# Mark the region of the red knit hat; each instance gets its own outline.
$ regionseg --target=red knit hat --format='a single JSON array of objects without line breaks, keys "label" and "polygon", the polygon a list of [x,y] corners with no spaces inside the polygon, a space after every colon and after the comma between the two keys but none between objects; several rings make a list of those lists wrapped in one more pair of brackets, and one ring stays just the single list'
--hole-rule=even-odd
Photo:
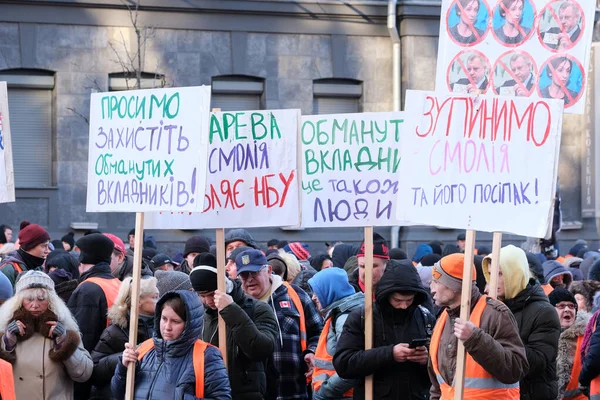
[{"label": "red knit hat", "polygon": [[23,221],[20,225],[20,231],[18,236],[21,248],[25,251],[30,250],[43,243],[51,240],[49,233],[45,229],[40,226],[36,224],[32,224],[28,221]]}]

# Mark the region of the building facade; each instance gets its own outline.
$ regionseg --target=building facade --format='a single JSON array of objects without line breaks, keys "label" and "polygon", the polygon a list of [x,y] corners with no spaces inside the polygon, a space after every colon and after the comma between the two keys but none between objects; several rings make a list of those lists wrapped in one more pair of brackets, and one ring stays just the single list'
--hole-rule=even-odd
[{"label": "building facade", "polygon": [[[40,0],[0,3],[0,79],[8,82],[17,203],[0,205],[0,223],[10,224],[16,231],[21,220],[26,219],[45,226],[55,239],[72,230],[79,235],[91,227],[123,237],[134,227],[135,215],[128,213],[86,213],[86,198],[89,102],[92,91],[125,90],[131,82],[128,78],[132,63],[142,68],[142,87],[212,85],[212,106],[224,110],[301,108],[302,114],[393,111],[394,97],[392,34],[388,28],[388,10],[396,12],[395,24],[400,41],[400,82],[396,87],[402,95],[406,89],[434,90],[440,11],[440,1],[369,1],[199,0],[144,0],[139,8],[134,29],[133,14],[120,0]],[[559,174],[564,225],[561,239],[567,243],[581,237],[597,243],[595,192],[595,137],[598,132],[591,100],[586,115],[565,117]],[[327,229],[292,231],[271,228],[251,230],[257,240],[263,243],[272,238],[301,240],[320,250],[326,241],[361,241],[362,229]],[[411,254],[415,244],[436,238],[452,243],[457,232],[430,227],[405,227],[398,232],[402,245]],[[171,253],[180,250],[192,231],[149,231],[158,240],[160,248]],[[389,239],[392,227],[376,229]],[[214,230],[193,232],[214,238]],[[478,241],[491,241],[491,235],[481,234]],[[523,239],[509,235],[506,240],[518,242]],[[590,84],[590,100],[597,89]],[[594,65],[600,69],[600,55]]]}]

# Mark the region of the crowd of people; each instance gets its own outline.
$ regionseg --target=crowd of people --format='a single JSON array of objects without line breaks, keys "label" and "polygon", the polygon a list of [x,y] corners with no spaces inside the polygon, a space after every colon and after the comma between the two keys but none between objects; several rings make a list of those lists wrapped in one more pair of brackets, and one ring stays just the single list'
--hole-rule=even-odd
[{"label": "crowd of people", "polygon": [[[135,230],[130,231],[127,246],[117,235],[91,231],[76,240],[72,233],[54,241],[43,227],[23,221],[17,235],[5,224],[0,229],[0,399],[121,399],[125,396],[128,366],[135,365],[134,399],[365,399],[365,378],[372,375],[374,399],[454,399],[458,343],[466,348],[464,399],[600,399],[600,328],[596,330],[600,304],[600,253],[579,241],[564,258],[532,253],[509,244],[500,250],[497,300],[487,295],[492,259],[489,249],[479,245],[472,264],[471,314],[469,320],[461,320],[465,236],[459,234],[456,243],[447,244],[437,241],[419,245],[411,259],[401,248],[391,248],[381,235],[373,236],[373,348],[365,351],[365,244],[331,243],[327,252],[311,255],[309,246],[299,242],[269,241],[263,249],[244,229],[234,229],[225,234],[226,264],[225,291],[218,290],[217,252],[206,237],[192,236],[187,240],[183,253],[173,256],[157,252],[152,237],[144,238],[144,249],[135,248]],[[136,321],[131,321],[133,254],[141,251],[143,262]],[[219,350],[219,315],[226,326],[226,361]],[[130,345],[129,330],[131,323],[137,323],[137,338]]]}]

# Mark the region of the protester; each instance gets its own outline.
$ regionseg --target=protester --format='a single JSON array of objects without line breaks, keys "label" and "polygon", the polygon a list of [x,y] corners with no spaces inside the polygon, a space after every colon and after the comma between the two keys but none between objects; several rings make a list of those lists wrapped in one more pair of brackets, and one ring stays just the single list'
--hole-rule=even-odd
[{"label": "protester", "polygon": [[210,243],[208,239],[202,236],[191,236],[186,242],[183,255],[184,260],[181,264],[176,270],[183,272],[189,275],[190,272],[193,267],[193,262],[196,256],[202,253],[208,253],[210,249]]},{"label": "protester", "polygon": [[441,258],[442,254],[444,245],[443,241],[435,240],[427,244],[432,248],[434,254],[436,254],[440,256]]},{"label": "protester", "polygon": [[73,232],[69,232],[61,238],[61,240],[63,247],[65,251],[69,252],[73,250],[75,246],[75,238],[74,240],[75,233]]},{"label": "protester", "polygon": [[322,327],[322,320],[311,299],[301,288],[283,281],[280,276],[272,274],[272,267],[268,265],[266,258],[259,250],[248,250],[239,254],[236,259],[238,274],[241,279],[243,288],[246,294],[256,299],[267,302],[276,314],[277,318],[279,331],[274,354],[275,366],[280,374],[279,394],[278,399],[308,399],[305,375],[309,377],[312,371],[314,355]]},{"label": "protester", "polygon": [[222,317],[227,328],[227,361],[232,398],[237,399],[275,399],[277,395],[277,381],[271,382],[267,374],[268,359],[273,355],[275,343],[278,337],[277,321],[272,309],[266,303],[253,299],[245,294],[239,280],[226,279],[226,292],[217,291],[217,260],[211,253],[202,253],[196,257],[190,276],[193,288],[202,300],[204,307],[204,317],[202,333],[202,340],[215,346],[219,346],[218,315]]},{"label": "protester", "polygon": [[[500,250],[497,296],[509,308],[517,322],[521,339],[524,345],[530,372],[520,382],[520,399],[535,400],[555,399],[558,392],[556,377],[556,360],[561,324],[554,308],[548,300],[539,283],[530,275],[529,266],[525,252],[521,249],[509,244]],[[488,282],[491,278],[492,256],[488,256],[483,259],[483,271]]]},{"label": "protester", "polygon": [[557,368],[558,386],[558,399],[573,399],[580,400],[587,399],[579,389],[579,385],[578,378],[581,371],[581,349],[587,324],[591,316],[591,314],[583,310],[577,310],[577,304],[572,294],[564,288],[558,288],[549,294],[549,302],[555,307],[560,319],[562,333],[561,333],[558,346]]},{"label": "protester", "polygon": [[457,253],[461,253],[461,251],[458,246],[457,246],[453,244],[449,244],[444,247],[442,255],[444,257],[453,254]]},{"label": "protester", "polygon": [[272,239],[267,242],[267,250],[273,249],[278,250],[279,239]]},{"label": "protester", "polygon": [[570,285],[569,290],[574,296],[576,300],[578,306],[578,310],[586,312],[592,312],[595,297],[600,290],[600,282],[588,280],[574,282]]},{"label": "protester", "polygon": [[555,260],[548,260],[542,264],[544,269],[544,273],[545,281],[549,283],[553,288],[562,287],[568,288],[572,280],[572,273],[565,268],[561,263]]},{"label": "protester", "polygon": [[79,283],[78,281],[79,277],[78,262],[72,255],[64,250],[60,249],[52,252],[48,255],[45,265],[45,271],[53,281],[55,285],[55,291],[60,298],[67,304],[72,294],[76,289]]},{"label": "protester", "polygon": [[[271,266],[273,273],[281,277],[283,281],[287,281],[287,265],[284,260],[279,253],[275,253],[267,256],[267,262],[269,266]],[[243,247],[246,249],[250,249],[251,248]],[[235,268],[237,272],[237,267],[235,267]]]},{"label": "protester", "polygon": [[[127,343],[122,356],[122,362],[118,364],[111,382],[112,395],[120,400],[125,397],[127,366],[131,363],[137,363],[135,377],[134,399],[187,399],[202,398],[216,400],[231,400],[231,392],[227,372],[219,349],[198,340],[202,333],[204,308],[197,295],[193,291],[169,291],[158,301],[154,318],[155,331],[152,339],[143,343],[137,350]],[[200,364],[203,374],[196,370],[194,364]],[[198,393],[197,386],[202,390]]]},{"label": "protester", "polygon": [[433,254],[433,250],[432,249],[429,245],[425,244],[420,244],[417,248],[414,255],[412,259],[414,267],[415,266],[416,266],[420,263],[422,258],[427,255],[432,254]]},{"label": "protester", "polygon": [[319,271],[329,268],[333,267],[333,263],[331,257],[327,254],[322,253],[311,257],[309,261],[310,261],[310,264],[314,270],[318,272]]},{"label": "protester", "polygon": [[288,253],[280,253],[280,257],[285,261],[287,271],[286,282],[292,283],[301,270],[301,267],[299,263],[297,258],[292,254]]},{"label": "protester", "polygon": [[154,256],[151,260],[150,265],[153,271],[159,270],[166,271],[174,271],[174,266],[171,257],[166,254],[162,253],[158,253],[158,254]]},{"label": "protester", "polygon": [[[110,268],[113,275],[118,278],[122,277],[121,280],[124,280],[128,271],[124,271],[127,269],[126,254],[125,246],[123,242],[120,238],[112,234],[108,233],[103,235],[107,236],[114,244],[113,251],[111,257]],[[132,260],[131,264],[134,262]]]},{"label": "protester", "polygon": [[311,256],[308,249],[308,245],[298,242],[293,242],[288,244],[283,248],[284,252],[293,254],[298,260],[308,260]]},{"label": "protester", "polygon": [[74,395],[73,382],[86,382],[92,374],[93,364],[89,354],[82,346],[78,325],[65,305],[55,292],[53,281],[42,271],[27,271],[18,280],[15,287],[15,296],[5,302],[0,308],[0,358],[10,362],[13,368],[15,392],[18,399],[72,399]]},{"label": "protester", "polygon": [[347,274],[349,279],[358,268],[358,258],[355,256],[351,256],[346,262],[343,267]]},{"label": "protester", "polygon": [[[125,343],[129,343],[129,325],[132,300],[132,277],[128,277],[121,283],[118,295],[107,315],[112,323],[102,333],[98,342],[91,354],[94,365],[92,377],[93,385],[91,399],[110,399],[112,395],[110,386],[111,380],[120,361],[121,354],[125,348]],[[154,319],[155,307],[159,297],[159,292],[156,285],[157,281],[153,276],[140,281],[140,287],[138,305],[138,326],[136,344],[139,344],[153,337],[154,329]]]},{"label": "protester", "polygon": [[0,266],[2,262],[2,261],[11,253],[17,250],[15,244],[11,243],[7,243],[0,246]]},{"label": "protester", "polygon": [[[454,398],[454,383],[458,339],[462,342],[469,356],[466,363],[464,395],[465,400],[488,398],[492,395],[499,399],[519,399],[519,381],[525,377],[529,369],[524,346],[519,336],[517,322],[505,304],[481,294],[473,281],[471,291],[471,313],[469,321],[459,319],[464,262],[464,254],[453,254],[443,258],[434,267],[431,289],[436,305],[446,308],[435,327],[430,346],[431,356],[428,369],[432,385],[430,393],[433,400]],[[472,266],[472,277],[476,275],[475,267]],[[485,378],[481,385],[479,380],[469,378]]]},{"label": "protester", "polygon": [[582,258],[574,257],[570,257],[565,260],[563,264],[566,269],[571,272],[573,280],[573,282],[578,281],[584,280],[583,274],[582,273],[580,269],[580,266],[583,260]]},{"label": "protester", "polygon": [[389,256],[391,260],[403,260],[408,258],[407,254],[402,249],[398,248],[393,248],[389,250]]},{"label": "protester", "polygon": [[324,317],[326,322],[320,336],[315,356],[315,368],[312,379],[313,399],[318,400],[352,398],[353,389],[357,382],[353,380],[346,380],[339,377],[332,364],[338,341],[343,330],[344,325],[351,311],[361,308],[364,303],[364,294],[356,293],[353,287],[349,284],[347,274],[340,268],[329,268],[316,273],[308,282],[313,293],[312,298],[318,310]]},{"label": "protester", "polygon": [[3,274],[0,274],[0,306],[7,300],[11,298],[13,295],[13,289],[11,284],[7,277]]},{"label": "protester", "polygon": [[342,243],[335,246],[332,253],[332,260],[334,267],[343,268],[348,260],[353,256],[356,256],[360,248],[359,246],[348,244]]},{"label": "protester", "polygon": [[[258,250],[258,246],[251,235],[247,231],[243,229],[233,229],[225,235],[226,256],[229,256],[231,252],[236,248],[241,246],[245,246],[253,248]],[[285,244],[287,245],[287,241]]]},{"label": "protester", "polygon": [[[389,256],[389,252],[386,240],[380,235],[376,233],[373,233],[373,270],[372,274],[373,280],[373,292],[375,298],[375,290],[380,279],[383,274],[390,259]],[[365,288],[364,280],[365,268],[365,245],[363,241],[357,255],[358,265],[358,269],[350,275],[349,280],[350,284],[354,287],[357,292],[364,292]]]},{"label": "protester", "polygon": [[[350,379],[360,379],[360,383],[355,387],[354,399],[365,399],[364,378],[374,374],[374,399],[426,399],[431,385],[427,372],[428,352],[427,346],[435,323],[435,318],[427,309],[421,306],[429,296],[421,284],[417,271],[409,260],[390,261],[376,289],[376,301],[373,305],[373,349],[364,351],[365,335],[364,307],[352,311],[345,324],[337,345],[333,363],[340,377]],[[425,344],[419,343],[415,348],[411,348],[411,341],[424,339]]]},{"label": "protester", "polygon": [[49,246],[50,236],[47,231],[37,224],[32,224],[28,221],[23,221],[20,225],[20,231],[18,237],[20,248],[3,259],[0,265],[0,271],[6,275],[14,288],[16,278],[19,273],[31,270],[40,270],[47,256],[50,252]]},{"label": "protester", "polygon": [[154,272],[157,279],[157,288],[158,286],[160,297],[170,291],[183,290],[193,291],[193,289],[189,277],[189,275],[182,272],[176,271],[166,271],[158,270]]},{"label": "protester", "polygon": [[585,279],[590,280],[600,281],[600,263],[597,265],[592,274],[589,274],[592,268],[600,258],[600,253],[595,251],[590,251],[584,255],[583,261],[580,266],[580,269]]},{"label": "protester", "polygon": [[477,255],[484,257],[490,255],[492,252],[490,248],[486,246],[479,246],[477,249]]},{"label": "protester", "polygon": [[0,224],[0,249],[4,245],[8,243],[12,242],[12,233],[13,235],[12,229],[10,226],[2,224],[1,226]]},{"label": "protester", "polygon": [[[226,266],[226,272],[228,277],[232,279],[237,279],[237,267],[235,261],[238,254],[246,250],[252,249],[252,247],[244,246],[239,246],[232,250],[226,258],[227,263]],[[277,254],[280,253],[276,250]]]},{"label": "protester", "polygon": [[466,244],[466,234],[465,232],[461,232],[457,237],[456,241],[456,245],[458,248],[460,252],[464,253]]}]

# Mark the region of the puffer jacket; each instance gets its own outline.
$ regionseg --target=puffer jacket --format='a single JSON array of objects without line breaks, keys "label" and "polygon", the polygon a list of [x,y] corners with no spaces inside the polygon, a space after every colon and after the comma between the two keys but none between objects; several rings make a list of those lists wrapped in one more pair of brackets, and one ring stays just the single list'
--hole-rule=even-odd
[{"label": "puffer jacket", "polygon": [[[94,363],[94,368],[91,380],[93,385],[90,399],[112,399],[110,383],[125,346],[129,339],[129,312],[124,310],[122,318],[117,318],[109,311],[109,316],[113,323],[104,330],[97,345],[91,354],[92,359]],[[148,339],[152,338],[154,331],[154,317],[141,315],[138,318],[138,334],[137,343],[138,345]]]},{"label": "puffer jacket", "polygon": [[512,312],[519,328],[520,337],[524,345],[529,366],[529,372],[520,382],[520,399],[525,400],[536,400],[555,399],[558,393],[556,370],[556,361],[560,331],[560,322],[556,310],[550,303],[539,283],[532,279],[526,288],[513,299],[503,300]]},{"label": "puffer jacket", "polygon": [[[517,325],[514,317],[506,305],[496,300],[489,298],[481,317],[480,327],[475,328],[470,338],[464,341],[465,350],[473,357],[475,362],[485,369],[496,379],[505,384],[512,384],[520,381],[527,375],[529,367],[524,346],[520,338]],[[458,340],[453,331],[454,322],[460,313],[460,306],[448,311],[448,318],[440,338],[438,353],[439,370],[445,382],[453,382],[456,369],[456,361]],[[439,400],[441,395],[440,387],[430,359],[428,369],[432,385],[430,393],[430,400]],[[481,296],[478,287],[473,283],[471,290],[471,310],[475,307]]]},{"label": "puffer jacket", "polygon": [[[136,370],[134,399],[155,400],[169,399],[180,400],[190,400],[195,399],[195,388],[196,382],[192,356],[194,343],[201,337],[203,323],[204,307],[196,293],[189,291],[171,291],[163,295],[156,306],[157,313],[154,319],[155,332],[153,338],[155,347],[149,351],[137,365]],[[204,354],[204,398],[215,400],[231,400],[231,392],[227,372],[219,350],[212,346],[208,346]],[[184,329],[180,337],[172,341],[163,340],[160,331],[161,310],[165,301],[175,297],[181,298],[186,308],[186,319]],[[120,361],[111,382],[111,388],[114,396],[120,399],[124,398],[126,383],[127,368]]]},{"label": "puffer jacket", "polygon": [[[267,361],[273,355],[275,343],[278,338],[277,320],[273,311],[266,303],[249,297],[242,291],[240,280],[234,280],[231,295],[234,302],[220,311],[227,327],[227,350],[229,374],[232,393],[232,397],[238,400],[258,400],[268,398],[267,391]],[[202,335],[202,340],[215,346],[219,346],[218,323],[218,316],[216,311],[205,306],[204,324]],[[274,395],[276,398],[277,382],[270,382],[274,387]]]},{"label": "puffer jacket", "polygon": [[[352,311],[347,319],[337,345],[333,361],[334,366],[340,377],[347,379],[359,379],[360,383],[354,389],[354,399],[364,399],[364,377],[374,375],[374,399],[415,400],[423,400],[428,398],[430,383],[426,365],[410,362],[395,362],[393,355],[393,347],[400,343],[409,343],[414,339],[430,338],[435,322],[433,315],[422,305],[429,296],[422,286],[419,275],[410,260],[391,260],[376,288],[376,301],[373,305],[373,349],[364,351],[364,307]],[[406,291],[415,293],[414,302],[406,309],[393,309],[388,299],[392,293]]]}]

